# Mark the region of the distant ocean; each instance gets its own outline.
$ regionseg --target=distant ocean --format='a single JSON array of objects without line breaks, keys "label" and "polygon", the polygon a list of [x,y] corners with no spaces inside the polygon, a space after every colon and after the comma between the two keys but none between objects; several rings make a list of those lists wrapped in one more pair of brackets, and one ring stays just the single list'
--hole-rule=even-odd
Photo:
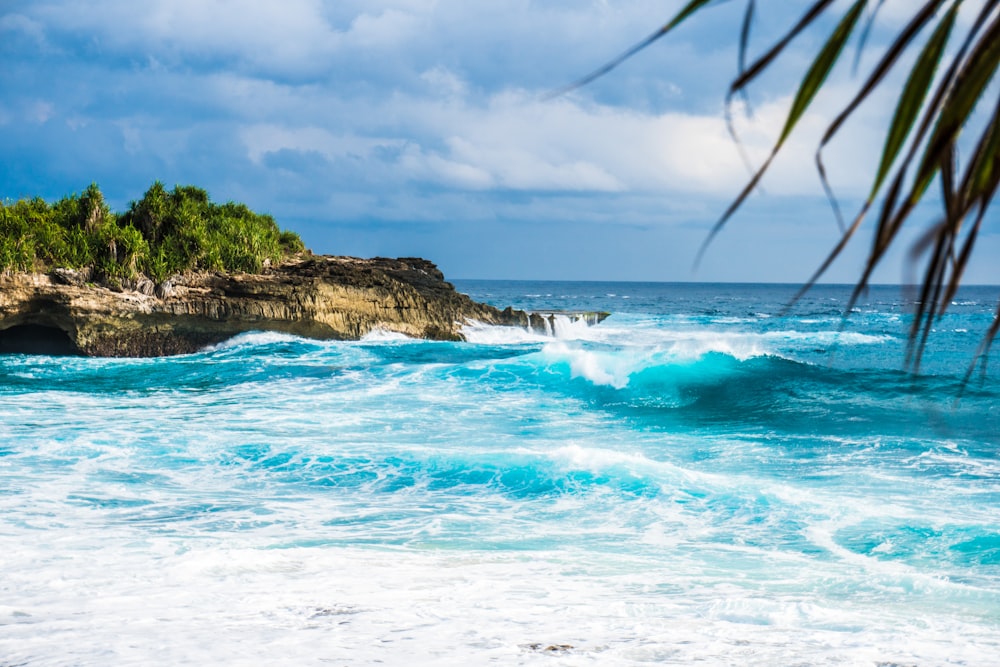
[{"label": "distant ocean", "polygon": [[1000,298],[999,288],[967,288],[935,327],[920,376],[902,371],[909,307],[899,287],[878,287],[842,322],[849,287],[820,286],[787,314],[780,313],[795,289],[787,286],[627,283],[456,281],[457,287],[478,300],[532,310],[607,310],[614,314],[596,327],[560,321],[552,338],[517,329],[467,326],[468,343],[425,342],[379,333],[359,342],[320,342],[267,333],[248,334],[194,355],[145,360],[0,356],[0,666],[151,665],[864,665],[871,666],[1000,665],[1000,363],[975,376],[959,400],[959,386]]}]

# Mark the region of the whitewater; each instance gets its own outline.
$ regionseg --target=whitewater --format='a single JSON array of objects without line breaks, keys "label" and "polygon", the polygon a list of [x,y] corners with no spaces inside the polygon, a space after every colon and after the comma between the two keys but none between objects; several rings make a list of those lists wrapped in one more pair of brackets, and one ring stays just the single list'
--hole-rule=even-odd
[{"label": "whitewater", "polygon": [[962,382],[996,308],[998,288],[965,288],[934,328],[923,365],[916,376],[903,370],[911,297],[899,287],[874,287],[844,320],[850,288],[821,285],[786,312],[795,286],[628,283],[456,281],[457,288],[478,300],[532,310],[610,311],[614,314],[594,327],[560,318],[549,334],[468,323],[465,343],[419,341],[384,333],[353,342],[319,341],[255,332],[191,355],[150,360],[0,355],[0,665],[642,665],[646,664],[919,666],[1000,664],[1000,375],[996,362]]}]

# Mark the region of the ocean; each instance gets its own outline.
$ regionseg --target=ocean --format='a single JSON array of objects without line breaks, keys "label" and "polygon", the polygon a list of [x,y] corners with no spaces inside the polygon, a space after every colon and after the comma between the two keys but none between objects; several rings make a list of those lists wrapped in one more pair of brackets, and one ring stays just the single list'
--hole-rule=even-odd
[{"label": "ocean", "polygon": [[995,309],[1000,288],[965,288],[934,328],[920,375],[903,371],[909,301],[899,287],[874,287],[844,321],[849,287],[819,286],[786,313],[791,286],[570,282],[455,281],[476,300],[531,310],[607,310],[612,316],[594,327],[561,319],[550,335],[470,324],[463,343],[426,342],[380,332],[357,342],[322,342],[269,333],[250,333],[196,354],[160,359],[103,359],[9,355],[0,357],[0,667],[103,665],[862,665],[884,667],[1000,664],[1000,372],[997,362],[961,384]]}]

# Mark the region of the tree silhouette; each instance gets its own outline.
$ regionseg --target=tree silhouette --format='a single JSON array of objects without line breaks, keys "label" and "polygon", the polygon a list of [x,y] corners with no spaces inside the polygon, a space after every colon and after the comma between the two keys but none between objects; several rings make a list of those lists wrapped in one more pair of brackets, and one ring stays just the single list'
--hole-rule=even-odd
[{"label": "tree silhouette", "polygon": [[[847,308],[848,313],[865,291],[873,273],[905,227],[913,227],[913,214],[934,184],[941,188],[940,212],[911,249],[912,260],[925,259],[905,361],[911,369],[917,370],[935,319],[944,313],[955,295],[1000,181],[1000,98],[987,112],[983,130],[977,133],[968,123],[1000,64],[1000,0],[966,3],[961,0],[914,0],[908,20],[875,60],[875,65],[823,135],[816,152],[816,167],[842,230],[842,237],[795,298],[799,297],[821,277],[854,236],[872,207],[879,210],[871,247]],[[756,187],[827,79],[853,34],[859,36],[861,50],[885,0],[855,0],[838,12],[835,0],[814,0],[799,20],[768,49],[747,64],[747,48],[756,10],[756,0],[746,0],[739,42],[739,68],[726,93],[727,123],[735,140],[730,111],[734,97],[742,94],[805,31],[831,25],[831,14],[837,20],[796,89],[789,113],[769,156],[711,229],[698,257]],[[901,87],[871,189],[857,214],[846,225],[827,180],[821,152],[859,107],[902,62],[909,49],[919,49]],[[712,4],[712,0],[691,0],[666,24],[614,60],[557,93],[583,86],[618,66]],[[1000,305],[969,371],[980,361],[985,365],[990,346],[1000,330]],[[956,29],[958,13],[965,3],[974,15],[969,27]],[[961,162],[957,157],[960,144],[966,156]]]}]

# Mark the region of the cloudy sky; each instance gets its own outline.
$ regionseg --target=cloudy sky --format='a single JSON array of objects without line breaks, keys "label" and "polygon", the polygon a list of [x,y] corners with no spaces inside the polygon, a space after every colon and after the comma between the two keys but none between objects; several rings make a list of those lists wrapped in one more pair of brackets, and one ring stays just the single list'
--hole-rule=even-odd
[{"label": "cloudy sky", "polygon": [[[290,0],[275,2],[244,0],[0,0],[0,199],[35,195],[54,200],[97,181],[115,210],[122,210],[154,181],[203,186],[216,201],[241,200],[299,232],[313,251],[338,254],[428,257],[453,278],[754,281],[798,282],[807,278],[839,236],[812,164],[817,137],[861,77],[838,70],[766,182],[714,243],[696,273],[691,262],[712,224],[748,176],[724,126],[724,88],[734,73],[742,3],[726,3],[707,11],[601,80],[553,100],[544,95],[599,66],[661,25],[681,5],[678,0]],[[894,96],[888,90],[874,99],[827,153],[832,183],[849,211],[868,186]],[[761,160],[782,121],[792,90],[823,34],[805,35],[752,93],[752,116],[738,115],[738,126],[752,160]],[[803,1],[762,2],[753,44],[757,52],[802,12]],[[908,0],[888,0],[871,40],[876,47],[904,17]],[[852,282],[868,241],[866,234],[828,275],[830,282]],[[996,263],[983,260],[971,268],[970,282],[1000,283]],[[1000,224],[991,219],[979,255],[998,256]],[[876,278],[885,283],[906,278],[902,252]]]}]

